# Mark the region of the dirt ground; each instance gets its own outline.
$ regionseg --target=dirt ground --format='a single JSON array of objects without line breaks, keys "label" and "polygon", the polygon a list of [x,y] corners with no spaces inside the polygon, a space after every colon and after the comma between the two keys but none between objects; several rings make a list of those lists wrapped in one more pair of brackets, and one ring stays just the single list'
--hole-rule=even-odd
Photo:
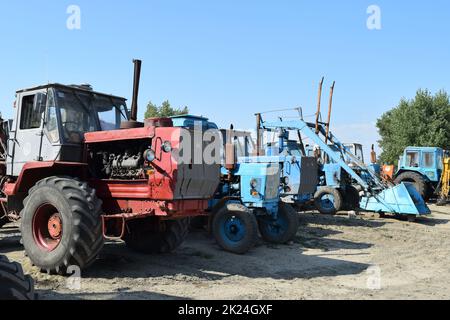
[{"label": "dirt ground", "polygon": [[450,299],[450,208],[432,207],[433,215],[411,223],[390,218],[381,219],[375,215],[365,214],[357,217],[344,214],[336,217],[305,213],[300,214],[301,226],[294,242],[290,245],[270,245],[261,241],[256,248],[246,255],[239,256],[223,252],[205,232],[193,232],[183,246],[171,255],[153,256],[140,255],[129,251],[122,243],[108,243],[95,265],[83,273],[80,290],[69,290],[67,278],[42,274],[24,257],[17,228],[13,226],[5,227],[0,230],[0,253],[6,254],[11,259],[23,263],[25,270],[35,278],[40,299],[230,299],[234,300],[251,299]]}]

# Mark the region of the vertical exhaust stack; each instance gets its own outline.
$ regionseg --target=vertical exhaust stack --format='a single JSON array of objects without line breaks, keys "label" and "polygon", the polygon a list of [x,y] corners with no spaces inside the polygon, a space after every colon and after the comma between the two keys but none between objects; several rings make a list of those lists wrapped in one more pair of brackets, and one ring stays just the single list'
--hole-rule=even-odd
[{"label": "vertical exhaust stack", "polygon": [[255,113],[256,119],[256,156],[260,156],[261,152],[261,138],[260,134],[261,118],[261,114],[257,113],[256,115]]},{"label": "vertical exhaust stack", "polygon": [[137,128],[143,127],[144,123],[137,121],[138,113],[138,101],[140,81],[142,62],[143,61],[136,59],[133,60],[134,66],[134,71],[133,94],[131,107],[130,114],[130,120],[122,122],[121,127],[122,129]]}]

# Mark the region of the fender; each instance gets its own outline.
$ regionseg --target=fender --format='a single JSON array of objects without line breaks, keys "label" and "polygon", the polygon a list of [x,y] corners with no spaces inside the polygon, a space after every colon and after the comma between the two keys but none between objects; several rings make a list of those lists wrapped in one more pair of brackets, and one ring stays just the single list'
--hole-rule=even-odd
[{"label": "fender", "polygon": [[27,194],[30,188],[31,188],[39,181],[50,176],[68,176],[80,178],[82,180],[86,180],[88,175],[88,168],[87,164],[83,163],[60,162],[56,161],[39,162],[29,162],[25,164],[20,174],[15,182],[9,182],[4,185],[3,192],[9,197],[21,194]]}]

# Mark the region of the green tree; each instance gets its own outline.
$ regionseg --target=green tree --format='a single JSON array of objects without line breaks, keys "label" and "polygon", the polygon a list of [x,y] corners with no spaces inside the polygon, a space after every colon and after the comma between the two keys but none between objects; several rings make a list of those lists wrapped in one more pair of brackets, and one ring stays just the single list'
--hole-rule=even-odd
[{"label": "green tree", "polygon": [[151,102],[148,103],[145,115],[145,118],[164,117],[168,117],[180,115],[184,115],[189,113],[189,111],[188,107],[186,107],[179,109],[171,107],[170,102],[168,101],[164,101],[161,106],[157,106]]},{"label": "green tree", "polygon": [[383,163],[396,164],[400,155],[401,155],[406,147],[411,146],[425,147],[428,146],[449,149],[450,145],[450,102],[449,95],[443,90],[433,95],[427,90],[418,90],[414,99],[410,100],[402,98],[398,106],[382,115],[382,116],[377,122],[377,126],[381,139],[379,142],[380,146],[383,150],[380,159]]}]

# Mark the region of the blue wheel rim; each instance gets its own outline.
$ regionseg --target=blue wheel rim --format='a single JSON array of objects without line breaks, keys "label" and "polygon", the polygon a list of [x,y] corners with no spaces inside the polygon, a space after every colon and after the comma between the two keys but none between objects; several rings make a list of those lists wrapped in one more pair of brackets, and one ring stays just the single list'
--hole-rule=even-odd
[{"label": "blue wheel rim", "polygon": [[333,210],[335,207],[335,199],[333,195],[331,194],[326,194],[321,197],[320,201],[322,208],[326,209],[327,210]]},{"label": "blue wheel rim", "polygon": [[222,224],[221,231],[221,235],[224,240],[230,244],[234,244],[238,243],[244,239],[246,234],[246,229],[245,225],[242,220],[238,217],[234,216],[230,216],[225,219]]}]

